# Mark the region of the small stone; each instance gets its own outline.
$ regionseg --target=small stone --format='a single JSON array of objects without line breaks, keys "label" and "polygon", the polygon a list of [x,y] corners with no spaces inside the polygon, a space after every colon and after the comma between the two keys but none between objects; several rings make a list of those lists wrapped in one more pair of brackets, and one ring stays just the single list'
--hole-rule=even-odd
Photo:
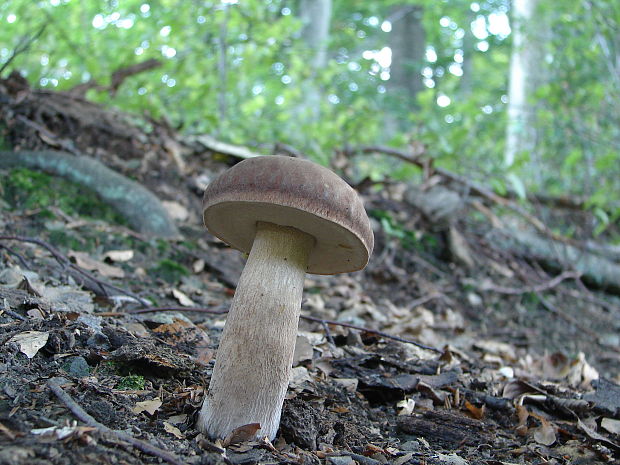
[{"label": "small stone", "polygon": [[335,465],[354,465],[354,461],[352,457],[348,456],[334,456],[332,457],[328,457],[327,460],[330,464]]},{"label": "small stone", "polygon": [[414,440],[410,440],[401,444],[398,448],[403,451],[407,451],[411,452],[418,451],[422,448],[422,446],[419,441]]},{"label": "small stone", "polygon": [[89,376],[90,372],[90,368],[86,360],[82,357],[74,357],[68,361],[66,368],[67,372],[72,375],[79,378]]}]

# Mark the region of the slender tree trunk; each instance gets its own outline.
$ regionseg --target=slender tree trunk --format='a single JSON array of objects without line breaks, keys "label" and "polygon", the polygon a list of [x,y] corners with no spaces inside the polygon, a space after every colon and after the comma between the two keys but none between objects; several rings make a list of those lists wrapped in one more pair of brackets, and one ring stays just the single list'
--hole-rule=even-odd
[{"label": "slender tree trunk", "polygon": [[332,0],[302,0],[300,4],[300,17],[304,25],[302,32],[302,36],[312,56],[310,63],[312,70],[315,71],[325,66],[327,61],[327,53],[329,37],[329,30],[332,12]]},{"label": "slender tree trunk", "polygon": [[228,44],[227,40],[228,28],[228,23],[230,19],[230,7],[228,4],[224,4],[224,17],[220,25],[219,37],[218,42],[219,47],[218,54],[218,77],[219,81],[218,100],[218,108],[220,123],[219,127],[227,119],[227,85],[228,65],[227,50]]},{"label": "slender tree trunk", "polygon": [[459,84],[459,93],[464,97],[469,96],[473,88],[473,81],[474,77],[473,70],[473,58],[475,50],[476,39],[471,29],[471,25],[475,18],[475,14],[470,10],[464,30],[463,44],[462,48],[463,52],[463,59],[462,68],[463,74],[460,79]]},{"label": "slender tree trunk", "polygon": [[332,9],[332,0],[301,0],[299,16],[303,24],[302,36],[307,48],[307,54],[309,58],[308,65],[310,69],[310,78],[302,84],[304,96],[304,100],[301,111],[301,115],[309,117],[312,122],[320,118],[321,91],[317,81],[317,72],[326,65]]},{"label": "slender tree trunk", "polygon": [[426,48],[426,36],[422,21],[423,11],[422,7],[413,5],[403,5],[397,7],[390,16],[392,23],[392,30],[390,34],[390,44],[392,52],[392,63],[390,71],[390,86],[398,94],[406,96],[411,107],[415,107],[415,99],[418,93],[424,88],[422,70],[424,64]]},{"label": "slender tree trunk", "polygon": [[537,37],[535,23],[539,23],[534,17],[534,12],[539,0],[512,0],[512,50],[509,75],[508,106],[508,118],[506,134],[506,146],[504,156],[505,163],[508,167],[512,166],[519,155],[525,152],[529,153],[531,160],[536,161],[535,144],[534,112],[530,100],[540,76],[538,74],[542,57],[540,51],[542,47]]},{"label": "slender tree trunk", "polygon": [[423,14],[423,7],[414,5],[400,5],[394,7],[389,17],[392,24],[392,30],[389,37],[389,44],[392,51],[392,60],[390,68],[390,79],[388,83],[388,89],[393,111],[386,120],[386,136],[391,138],[395,133],[408,129],[408,125],[406,115],[417,109],[417,95],[424,87],[422,71],[425,63],[426,43],[426,36],[422,20]]}]

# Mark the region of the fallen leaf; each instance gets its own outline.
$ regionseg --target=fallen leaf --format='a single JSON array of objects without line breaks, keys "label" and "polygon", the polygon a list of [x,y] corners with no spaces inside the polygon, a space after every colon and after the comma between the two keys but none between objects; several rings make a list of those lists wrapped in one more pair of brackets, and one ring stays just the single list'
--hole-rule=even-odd
[{"label": "fallen leaf", "polygon": [[181,414],[177,415],[174,415],[168,418],[168,422],[170,422],[172,424],[180,424],[186,421],[187,419],[187,414]]},{"label": "fallen leaf", "polygon": [[75,261],[76,265],[86,270],[99,272],[103,277],[118,278],[122,278],[125,276],[124,272],[121,268],[109,265],[103,262],[94,259],[84,252],[71,251],[68,255]]},{"label": "fallen leaf", "polygon": [[410,398],[406,398],[396,403],[396,407],[398,411],[398,415],[411,415],[413,412],[415,408],[415,400]]},{"label": "fallen leaf", "polygon": [[541,422],[541,426],[534,429],[534,440],[538,443],[543,445],[550,446],[556,442],[556,428],[548,421],[541,417],[537,417]]},{"label": "fallen leaf", "polygon": [[592,439],[602,443],[608,447],[616,451],[620,451],[620,445],[613,442],[607,438],[598,433],[591,428],[584,422],[578,418],[577,426],[583,431]]},{"label": "fallen leaf", "polygon": [[478,407],[472,404],[468,401],[466,399],[465,403],[465,407],[475,419],[481,420],[485,415],[485,409],[486,411],[485,405]]},{"label": "fallen leaf", "polygon": [[235,429],[227,436],[223,442],[223,446],[226,447],[255,439],[256,438],[256,434],[261,428],[260,423],[253,423],[241,426]]},{"label": "fallen leaf", "polygon": [[49,332],[30,331],[26,331],[13,336],[8,342],[16,343],[19,347],[20,351],[26,355],[31,360],[43,346],[44,347],[48,340],[49,336]]},{"label": "fallen leaf", "polygon": [[302,366],[292,368],[289,383],[289,388],[293,390],[301,390],[304,383],[312,381],[312,379],[307,369]]},{"label": "fallen leaf", "polygon": [[198,259],[192,264],[192,268],[194,272],[195,273],[199,273],[204,270],[205,266],[205,261],[202,259]]},{"label": "fallen leaf", "polygon": [[356,391],[358,386],[359,380],[356,378],[334,378],[333,381],[340,386],[346,391],[352,393]]},{"label": "fallen leaf", "polygon": [[177,438],[180,439],[184,439],[185,437],[181,431],[176,427],[166,421],[164,421],[164,430],[169,433],[173,435]]},{"label": "fallen leaf", "polygon": [[126,262],[130,260],[134,257],[134,250],[111,250],[106,252],[103,256],[103,260],[109,260],[113,262]]},{"label": "fallen leaf", "polygon": [[528,432],[527,421],[529,417],[529,413],[527,409],[521,404],[516,405],[516,410],[518,417],[519,422],[515,430],[520,436],[526,436]]},{"label": "fallen leaf", "polygon": [[297,335],[296,342],[294,351],[293,362],[293,366],[298,366],[302,361],[312,360],[314,352],[313,346],[310,342],[306,337],[302,335]]},{"label": "fallen leaf", "polygon": [[135,407],[131,410],[136,414],[139,414],[146,411],[149,415],[153,415],[161,406],[163,402],[158,398],[153,399],[145,401],[137,402]]},{"label": "fallen leaf", "polygon": [[620,420],[617,420],[609,418],[603,418],[601,422],[601,427],[610,433],[620,435]]},{"label": "fallen leaf", "polygon": [[189,307],[195,307],[196,305],[187,295],[179,290],[173,288],[172,293],[173,297],[177,299],[177,300],[182,306]]}]

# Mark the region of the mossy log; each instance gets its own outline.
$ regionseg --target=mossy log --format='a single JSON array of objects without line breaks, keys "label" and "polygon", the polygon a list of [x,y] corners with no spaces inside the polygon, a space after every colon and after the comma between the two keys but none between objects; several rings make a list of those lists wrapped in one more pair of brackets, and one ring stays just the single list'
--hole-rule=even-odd
[{"label": "mossy log", "polygon": [[98,161],[87,156],[75,156],[64,152],[52,151],[20,151],[14,152],[0,151],[0,168],[20,167],[39,170],[56,175],[83,186],[95,192],[102,200],[113,208],[128,221],[129,225],[138,232],[152,236],[168,238],[178,236],[178,230],[174,222],[170,217],[158,198],[150,191],[138,183],[129,179],[104,165]]}]

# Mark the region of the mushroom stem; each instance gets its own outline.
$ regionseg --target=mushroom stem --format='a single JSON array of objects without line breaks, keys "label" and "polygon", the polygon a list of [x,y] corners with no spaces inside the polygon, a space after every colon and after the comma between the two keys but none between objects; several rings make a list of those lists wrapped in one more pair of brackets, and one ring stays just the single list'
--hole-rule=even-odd
[{"label": "mushroom stem", "polygon": [[226,438],[235,428],[252,423],[259,423],[261,427],[255,436],[274,439],[278,429],[282,406],[290,378],[305,276],[308,258],[315,241],[313,237],[294,228],[259,222],[251,251],[237,287],[218,348],[214,370],[198,421],[198,427],[213,438]]}]

